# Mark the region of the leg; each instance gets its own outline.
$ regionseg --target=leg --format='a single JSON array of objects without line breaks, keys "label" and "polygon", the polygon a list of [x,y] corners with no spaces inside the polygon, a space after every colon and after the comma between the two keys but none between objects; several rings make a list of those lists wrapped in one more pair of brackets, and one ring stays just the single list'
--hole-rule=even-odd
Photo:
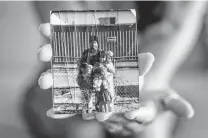
[{"label": "leg", "polygon": [[91,113],[93,109],[93,98],[92,93],[93,92],[89,91],[88,96],[88,113]]}]

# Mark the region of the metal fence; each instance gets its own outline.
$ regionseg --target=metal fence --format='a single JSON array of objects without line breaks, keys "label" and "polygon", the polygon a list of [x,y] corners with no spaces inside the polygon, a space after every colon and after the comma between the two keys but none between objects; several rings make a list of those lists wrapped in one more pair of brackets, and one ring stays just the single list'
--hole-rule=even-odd
[{"label": "metal fence", "polygon": [[[128,30],[130,31],[115,31],[95,32],[77,32],[61,31],[53,32],[53,37],[52,41],[53,49],[53,61],[54,63],[63,62],[76,62],[81,56],[85,49],[89,48],[89,36],[94,35],[98,36],[99,46],[100,49],[107,51],[112,51],[114,54],[114,59],[123,58],[131,60],[131,59],[135,60],[139,51],[138,46],[136,35],[136,31]],[[108,38],[114,38],[115,40],[116,41],[107,42]]]}]

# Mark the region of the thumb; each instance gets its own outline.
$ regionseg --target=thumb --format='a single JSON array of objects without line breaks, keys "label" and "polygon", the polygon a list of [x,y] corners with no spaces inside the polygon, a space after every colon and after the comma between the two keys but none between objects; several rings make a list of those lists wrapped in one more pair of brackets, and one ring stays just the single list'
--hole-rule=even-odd
[{"label": "thumb", "polygon": [[154,60],[154,55],[150,53],[140,53],[142,54],[138,54],[138,60],[139,68],[139,72],[140,74],[138,75],[143,76],[147,73],[148,73],[148,72],[152,66],[153,63],[155,59]]},{"label": "thumb", "polygon": [[191,104],[186,100],[177,94],[175,93],[171,93],[170,95],[166,97],[163,101],[165,110],[170,110],[180,117],[191,118],[194,116],[194,110]]}]

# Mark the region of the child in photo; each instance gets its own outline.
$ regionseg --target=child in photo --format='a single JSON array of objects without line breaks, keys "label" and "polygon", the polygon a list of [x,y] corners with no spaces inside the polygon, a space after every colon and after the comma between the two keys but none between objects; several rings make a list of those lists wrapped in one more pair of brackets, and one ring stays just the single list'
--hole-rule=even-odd
[{"label": "child in photo", "polygon": [[82,93],[84,100],[83,102],[87,109],[87,113],[92,112],[93,106],[92,96],[90,95],[92,95],[91,91],[92,87],[92,67],[93,69],[92,65],[90,65],[85,62],[81,64],[80,68],[80,72],[77,78],[78,86],[79,84],[81,91],[82,89]]},{"label": "child in photo", "polygon": [[100,62],[95,64],[95,65],[93,68],[93,88],[96,92],[96,98],[98,109],[96,109],[100,112],[108,112],[113,110],[112,102],[114,95],[114,91],[113,76],[114,72],[115,74],[115,69],[111,60],[111,58],[113,55],[113,53],[109,51],[110,52],[101,51],[100,56]]},{"label": "child in photo", "polygon": [[[115,68],[112,61],[113,57],[113,53],[114,52],[108,51],[106,55],[106,59],[104,63],[105,68],[106,66],[107,71],[105,75],[105,79],[103,80],[104,88],[107,91],[111,98],[109,104],[106,105],[108,106],[102,106],[102,108],[107,108],[107,111],[113,111],[114,107],[115,91],[114,84],[114,80]],[[108,87],[105,87],[106,86]]]},{"label": "child in photo", "polygon": [[84,62],[84,63],[81,64],[80,68],[80,72],[78,76],[78,84],[81,88],[85,88],[90,89],[92,86],[92,67],[93,69],[92,65],[90,65]]},{"label": "child in photo", "polygon": [[95,91],[99,91],[101,90],[101,86],[103,82],[104,78],[105,80],[105,75],[107,71],[107,69],[104,64],[104,63],[106,59],[106,55],[105,51],[101,51],[100,54],[99,62],[96,62],[93,67],[93,88]]}]

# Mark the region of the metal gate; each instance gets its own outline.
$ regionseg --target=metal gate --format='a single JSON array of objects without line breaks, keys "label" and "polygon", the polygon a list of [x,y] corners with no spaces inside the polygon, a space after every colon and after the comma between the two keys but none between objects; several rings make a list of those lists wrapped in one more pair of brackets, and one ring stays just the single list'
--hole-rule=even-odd
[{"label": "metal gate", "polygon": [[[136,40],[136,31],[128,30],[129,31],[125,31],[121,30],[123,31],[110,31],[90,32],[79,32],[59,31],[53,31],[53,37],[52,42],[54,47],[53,48],[53,61],[54,63],[61,62],[76,62],[81,56],[85,49],[89,48],[89,36],[94,35],[98,36],[98,38],[99,48],[106,51],[112,51],[114,54],[114,59],[124,58],[130,60],[135,60],[137,56],[139,51],[138,46]],[[115,38],[115,41],[111,42],[107,42],[108,38],[113,38],[111,37]]]}]

